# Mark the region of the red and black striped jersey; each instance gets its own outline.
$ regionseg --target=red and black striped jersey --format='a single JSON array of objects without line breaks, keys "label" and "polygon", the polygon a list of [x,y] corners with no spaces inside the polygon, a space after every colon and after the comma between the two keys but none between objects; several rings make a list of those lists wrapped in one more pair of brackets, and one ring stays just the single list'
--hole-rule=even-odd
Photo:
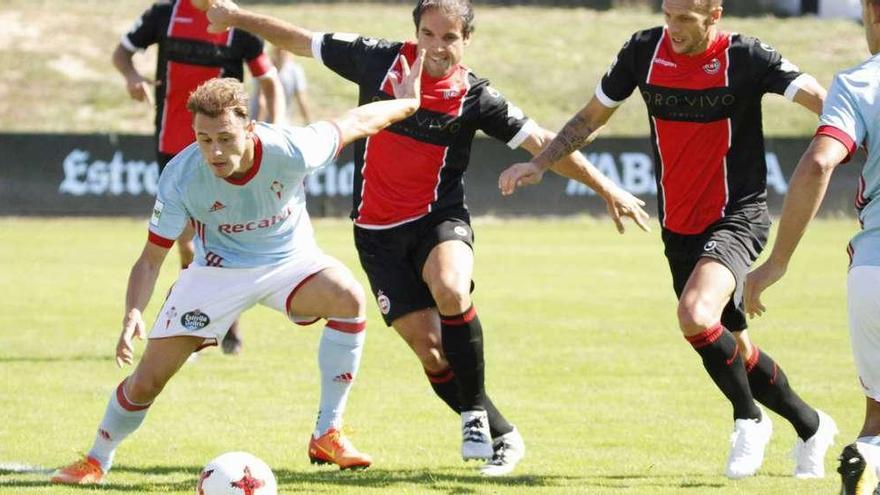
[{"label": "red and black striped jersey", "polygon": [[762,122],[761,101],[764,94],[770,92],[793,98],[810,76],[803,74],[771,47],[754,38],[732,33],[720,33],[706,51],[696,56],[679,55],[674,52],[666,28],[660,27],[636,33],[624,46],[596,90],[596,97],[607,107],[617,107],[638,88],[647,107],[655,157],[660,219],[664,228],[680,234],[699,234],[713,222],[744,205],[764,202],[766,198],[766,169]]},{"label": "red and black striped jersey", "polygon": [[[438,79],[423,73],[421,84],[421,107],[415,114],[369,138],[357,142],[354,147],[355,165],[352,217],[357,225],[367,228],[390,228],[422,217],[432,212],[465,208],[463,177],[468,164],[473,136],[478,129],[516,149],[537,125],[489,85],[488,80],[476,77],[467,67],[459,65],[448,75]],[[416,55],[416,44],[373,39],[343,33],[319,34],[314,35],[312,50],[315,58],[343,77],[359,85],[359,104],[394,98],[388,74],[400,71],[400,57],[405,57],[411,65]]]},{"label": "red and black striped jersey", "polygon": [[209,23],[204,12],[195,8],[189,0],[159,1],[142,14],[128,33],[122,37],[121,44],[131,52],[146,48],[153,44],[158,44],[158,55],[155,92],[157,109],[155,122],[159,151],[168,154],[175,154],[196,140],[191,126],[192,118],[185,106],[188,96],[198,85],[214,77],[230,77],[243,80],[243,63],[247,62],[252,75],[257,78],[266,75],[274,68],[271,62],[263,52],[263,40],[249,33],[233,29],[223,33],[211,33],[207,31]]}]

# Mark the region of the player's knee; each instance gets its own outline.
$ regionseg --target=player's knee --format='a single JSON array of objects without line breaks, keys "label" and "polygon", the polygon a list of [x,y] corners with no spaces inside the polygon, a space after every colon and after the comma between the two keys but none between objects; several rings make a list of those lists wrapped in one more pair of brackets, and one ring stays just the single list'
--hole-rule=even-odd
[{"label": "player's knee", "polygon": [[341,285],[336,295],[336,303],[338,316],[351,317],[363,316],[365,314],[366,302],[365,292],[361,284],[352,279],[345,284]]},{"label": "player's knee", "polygon": [[441,279],[438,283],[434,284],[431,288],[432,295],[441,314],[456,314],[466,310],[470,303],[470,293],[457,280],[449,279]]},{"label": "player's knee", "polygon": [[709,307],[699,301],[689,303],[681,302],[680,301],[677,314],[680,328],[683,334],[687,336],[698,335],[714,325],[718,322],[718,316],[713,314]]}]

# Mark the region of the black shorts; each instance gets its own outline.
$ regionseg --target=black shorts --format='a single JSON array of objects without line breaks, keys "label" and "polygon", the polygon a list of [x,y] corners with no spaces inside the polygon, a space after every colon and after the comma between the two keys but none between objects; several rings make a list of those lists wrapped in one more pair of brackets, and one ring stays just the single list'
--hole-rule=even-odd
[{"label": "black shorts", "polygon": [[473,248],[474,237],[467,211],[451,214],[432,214],[417,220],[393,228],[377,230],[354,226],[354,237],[361,264],[368,277],[372,291],[386,325],[390,326],[394,320],[411,312],[437,306],[422,276],[422,269],[432,249],[443,241],[460,240]]},{"label": "black shorts", "polygon": [[680,296],[692,272],[700,258],[710,258],[718,261],[730,270],[734,276],[736,283],[735,291],[722,313],[721,324],[731,331],[745,330],[748,326],[743,304],[743,289],[746,277],[753,263],[761,253],[767,241],[770,225],[770,218],[765,203],[746,206],[720,219],[708,227],[703,233],[694,235],[680,235],[664,229],[662,233],[666,256],[671,270],[676,296]]}]

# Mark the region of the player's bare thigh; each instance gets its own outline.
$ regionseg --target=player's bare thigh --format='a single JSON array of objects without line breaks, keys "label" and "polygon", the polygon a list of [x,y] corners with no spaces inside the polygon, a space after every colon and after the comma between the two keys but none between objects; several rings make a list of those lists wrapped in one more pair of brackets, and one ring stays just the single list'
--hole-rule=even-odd
[{"label": "player's bare thigh", "polygon": [[300,316],[355,318],[365,318],[365,297],[363,288],[355,279],[349,270],[341,266],[333,266],[321,270],[302,284],[296,292],[290,302],[290,314]]},{"label": "player's bare thigh", "polygon": [[135,403],[144,404],[151,402],[158,396],[167,382],[180,368],[194,351],[200,347],[205,339],[201,337],[185,336],[176,336],[148,340],[145,351],[134,372],[125,383],[127,397]]},{"label": "player's bare thigh", "polygon": [[697,335],[719,322],[724,308],[730,299],[736,287],[736,283],[733,273],[725,266],[715,259],[704,257],[698,261],[687,282],[679,299],[678,312],[678,317],[680,328],[685,336],[692,336]]},{"label": "player's bare thigh", "polygon": [[474,261],[473,251],[465,242],[457,240],[449,240],[437,244],[430,252],[422,269],[422,276],[434,299],[441,314],[450,315],[460,314],[467,310],[471,305],[470,289],[472,280]]}]

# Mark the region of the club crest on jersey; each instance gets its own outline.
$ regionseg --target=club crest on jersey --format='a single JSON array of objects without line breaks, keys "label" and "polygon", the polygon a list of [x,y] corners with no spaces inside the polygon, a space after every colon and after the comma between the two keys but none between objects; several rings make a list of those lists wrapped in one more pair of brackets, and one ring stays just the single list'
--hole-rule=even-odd
[{"label": "club crest on jersey", "polygon": [[390,311],[391,307],[391,301],[381,290],[377,292],[377,303],[380,311],[383,315],[387,315]]},{"label": "club crest on jersey", "polygon": [[205,328],[210,322],[209,316],[199,310],[193,310],[195,311],[188,312],[182,315],[180,322],[183,327],[188,330],[193,331],[199,330]]},{"label": "club crest on jersey", "polygon": [[169,328],[172,321],[177,318],[178,314],[176,310],[176,307],[173,306],[167,310],[165,314],[166,318],[166,322],[165,327],[166,331]]},{"label": "club crest on jersey", "polygon": [[270,187],[270,190],[275,193],[276,197],[280,200],[284,186],[283,184],[276,180],[274,181],[273,181]]},{"label": "club crest on jersey", "polygon": [[703,69],[707,74],[714,75],[718,73],[721,67],[721,63],[719,59],[715,58],[707,64],[703,66]]},{"label": "club crest on jersey", "polygon": [[703,250],[707,252],[712,251],[714,251],[717,246],[717,242],[714,240],[710,240],[704,245]]}]

